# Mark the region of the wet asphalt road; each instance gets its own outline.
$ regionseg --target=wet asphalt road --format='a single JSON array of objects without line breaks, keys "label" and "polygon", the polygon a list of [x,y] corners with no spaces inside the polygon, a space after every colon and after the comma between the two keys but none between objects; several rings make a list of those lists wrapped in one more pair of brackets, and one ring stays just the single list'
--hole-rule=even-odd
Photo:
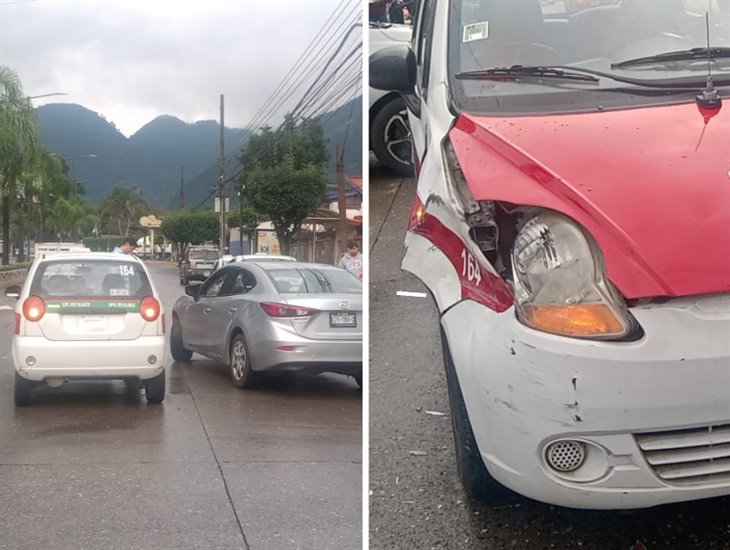
[{"label": "wet asphalt road", "polygon": [[[730,549],[730,497],[629,512],[599,512],[562,509],[516,496],[504,506],[489,507],[466,500],[456,473],[451,428],[436,309],[430,298],[409,298],[396,296],[396,290],[426,291],[419,281],[399,269],[403,238],[415,188],[414,180],[393,177],[373,163],[370,172],[370,430],[370,547],[381,549],[453,549],[470,548],[530,550],[555,549],[627,550],[640,540],[648,550],[691,550]],[[442,417],[427,412],[446,413]]]},{"label": "wet asphalt road", "polygon": [[[13,368],[10,356],[12,311],[0,310],[0,549],[154,549],[359,549],[362,545],[362,395],[353,379],[335,375],[312,376],[297,374],[269,379],[257,391],[240,391],[230,384],[226,368],[196,355],[188,366],[167,360],[167,394],[163,405],[147,405],[143,395],[126,396],[122,382],[70,383],[59,389],[45,388],[35,406],[15,409],[13,402]],[[173,302],[182,292],[174,266],[158,263],[150,266],[169,318]],[[2,294],[0,306],[12,303]]]}]

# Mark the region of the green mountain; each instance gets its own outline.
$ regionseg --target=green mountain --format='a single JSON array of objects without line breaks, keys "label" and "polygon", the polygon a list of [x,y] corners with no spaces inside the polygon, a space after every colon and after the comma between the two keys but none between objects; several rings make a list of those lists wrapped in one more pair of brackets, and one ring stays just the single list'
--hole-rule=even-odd
[{"label": "green mountain", "polygon": [[[218,181],[219,123],[211,120],[190,124],[168,115],[159,116],[144,126],[128,139],[120,133],[113,124],[97,113],[75,104],[49,104],[37,108],[37,116],[45,146],[49,150],[67,159],[71,176],[82,183],[91,202],[97,204],[116,186],[136,186],[146,201],[164,208],[176,208],[180,200],[180,169],[184,166],[185,206],[194,206],[206,200]],[[345,160],[346,174],[362,174],[362,100],[359,96],[352,102],[322,116],[321,120],[334,157],[334,143],[342,143],[346,133]],[[224,135],[226,147],[226,176],[230,177],[241,169],[237,159],[251,132],[246,129],[226,128]],[[331,181],[335,181],[334,159],[329,169]]]}]

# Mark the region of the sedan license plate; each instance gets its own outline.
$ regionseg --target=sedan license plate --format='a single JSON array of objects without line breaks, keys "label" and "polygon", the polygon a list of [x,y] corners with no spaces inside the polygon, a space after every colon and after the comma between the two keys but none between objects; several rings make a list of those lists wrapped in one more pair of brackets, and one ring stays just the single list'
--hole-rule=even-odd
[{"label": "sedan license plate", "polygon": [[356,327],[356,315],[353,313],[330,313],[330,327],[337,328]]}]

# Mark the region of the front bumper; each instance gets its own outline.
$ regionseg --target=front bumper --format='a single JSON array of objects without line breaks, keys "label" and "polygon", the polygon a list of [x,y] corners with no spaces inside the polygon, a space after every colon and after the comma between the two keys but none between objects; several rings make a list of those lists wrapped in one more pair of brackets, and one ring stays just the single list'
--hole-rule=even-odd
[{"label": "front bumper", "polygon": [[[16,371],[24,378],[34,381],[42,381],[48,378],[76,378],[80,379],[115,378],[137,378],[141,380],[151,379],[163,372],[166,353],[164,334],[157,336],[142,336],[134,340],[70,341],[54,341],[41,337],[15,336],[13,340],[13,358]],[[156,357],[154,363],[150,363],[150,356]],[[32,365],[29,364],[29,357],[33,358]]]},{"label": "front bumper", "polygon": [[[484,461],[491,475],[505,486],[536,500],[569,507],[602,509],[636,508],[730,494],[730,453],[726,445],[730,437],[730,296],[675,300],[663,305],[631,309],[646,333],[638,342],[605,342],[570,339],[530,330],[517,321],[512,309],[500,314],[469,300],[458,303],[443,315],[442,321],[475,436]],[[545,457],[547,446],[560,438],[585,442],[592,458],[574,473],[564,475],[550,467]],[[651,452],[640,449],[637,439],[659,448],[664,460],[679,461],[670,467],[649,463]],[[697,459],[682,458],[686,437],[695,437],[704,442]]]}]

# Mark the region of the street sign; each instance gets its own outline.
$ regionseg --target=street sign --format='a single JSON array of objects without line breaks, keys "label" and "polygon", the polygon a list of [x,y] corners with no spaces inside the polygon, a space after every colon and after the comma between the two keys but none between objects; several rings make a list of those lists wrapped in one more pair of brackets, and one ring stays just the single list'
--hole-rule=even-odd
[{"label": "street sign", "polygon": [[[217,213],[220,212],[220,198],[216,197],[215,200],[215,207],[214,211]],[[226,197],[225,202],[225,211],[228,212],[230,211],[230,199]]]},{"label": "street sign", "polygon": [[153,214],[148,216],[144,216],[140,218],[139,222],[142,227],[149,228],[158,228],[161,226],[162,220],[158,219]]}]

